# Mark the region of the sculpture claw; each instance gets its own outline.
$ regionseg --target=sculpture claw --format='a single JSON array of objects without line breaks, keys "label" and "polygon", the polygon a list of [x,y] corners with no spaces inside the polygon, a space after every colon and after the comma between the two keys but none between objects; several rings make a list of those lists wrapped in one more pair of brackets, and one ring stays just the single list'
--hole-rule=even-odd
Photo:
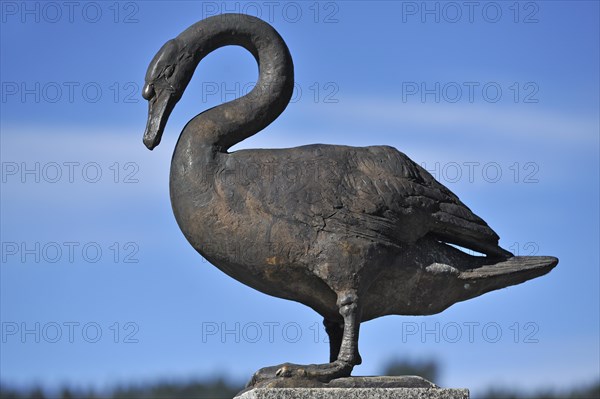
[{"label": "sculpture claw", "polygon": [[286,364],[286,365],[280,368],[275,374],[276,377],[284,378],[297,377],[305,376],[307,371],[303,371],[305,370],[300,368],[294,370],[293,368]]},{"label": "sculpture claw", "polygon": [[246,386],[247,387],[257,386],[259,384],[269,380],[272,380],[279,377],[285,377],[286,367],[289,363],[285,363],[277,366],[266,367],[262,368],[255,372],[251,379]]}]

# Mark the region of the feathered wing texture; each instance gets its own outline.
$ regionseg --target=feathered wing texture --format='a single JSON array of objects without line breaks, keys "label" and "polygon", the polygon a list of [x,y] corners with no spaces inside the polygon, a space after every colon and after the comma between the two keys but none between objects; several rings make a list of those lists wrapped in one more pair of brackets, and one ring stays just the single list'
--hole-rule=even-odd
[{"label": "feathered wing texture", "polygon": [[411,239],[415,240],[428,233],[442,241],[460,245],[489,255],[502,256],[509,256],[509,253],[498,247],[499,236],[488,226],[486,222],[476,215],[447,188],[434,179],[432,175],[405,155],[390,146],[367,147],[367,154],[357,154],[358,170],[364,179],[370,182],[371,189],[368,196],[364,197],[365,202],[373,198],[381,198],[382,205],[377,213],[389,214],[391,218],[395,217],[406,221],[402,223],[413,230]]},{"label": "feathered wing texture", "polygon": [[431,174],[394,148],[385,146],[357,147],[322,145],[311,145],[302,147],[279,150],[246,150],[230,154],[242,164],[246,155],[252,155],[252,159],[261,159],[261,167],[272,171],[257,184],[239,185],[249,203],[257,204],[254,199],[263,198],[260,202],[260,211],[273,216],[288,219],[292,217],[298,222],[304,223],[329,231],[345,231],[365,236],[383,238],[391,242],[414,242],[429,233],[442,241],[460,245],[492,256],[511,256],[498,246],[498,235],[479,217],[466,206],[447,188],[435,180]]}]

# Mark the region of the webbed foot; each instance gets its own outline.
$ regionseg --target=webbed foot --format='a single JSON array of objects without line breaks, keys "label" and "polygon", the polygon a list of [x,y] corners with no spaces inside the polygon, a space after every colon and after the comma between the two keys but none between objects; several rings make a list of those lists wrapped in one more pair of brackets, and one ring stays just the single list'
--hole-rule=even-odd
[{"label": "webbed foot", "polygon": [[[316,387],[327,383],[334,379],[350,376],[353,367],[361,362],[360,356],[358,352],[358,335],[360,323],[360,311],[357,294],[352,290],[338,292],[337,306],[343,319],[343,327],[339,326],[333,330],[329,329],[328,334],[333,337],[335,342],[332,346],[331,358],[336,355],[337,359],[329,363],[319,364],[301,365],[286,363],[276,366],[262,368],[255,373],[247,385],[247,388],[254,387]],[[326,327],[330,327],[326,322]]]},{"label": "webbed foot", "polygon": [[246,386],[249,387],[254,387],[271,385],[282,386],[294,386],[293,381],[282,381],[285,380],[312,380],[316,382],[326,383],[336,378],[345,377],[349,376],[353,367],[350,363],[339,360],[330,363],[320,364],[300,365],[289,363],[285,363],[280,365],[262,368],[255,373],[250,381]]}]

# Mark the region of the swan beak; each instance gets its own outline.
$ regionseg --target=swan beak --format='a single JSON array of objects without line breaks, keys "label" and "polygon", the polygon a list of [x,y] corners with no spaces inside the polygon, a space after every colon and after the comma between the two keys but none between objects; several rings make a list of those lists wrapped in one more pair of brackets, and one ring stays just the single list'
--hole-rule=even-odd
[{"label": "swan beak", "polygon": [[177,102],[171,92],[168,91],[156,92],[152,97],[148,98],[149,107],[148,112],[148,118],[143,140],[144,143],[148,149],[153,150],[160,143],[165,126],[172,110]]}]

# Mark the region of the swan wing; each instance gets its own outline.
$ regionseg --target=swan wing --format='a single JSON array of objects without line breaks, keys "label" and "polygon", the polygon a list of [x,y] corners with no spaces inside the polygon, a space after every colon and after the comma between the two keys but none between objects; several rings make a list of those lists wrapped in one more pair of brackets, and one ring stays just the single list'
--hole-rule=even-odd
[{"label": "swan wing", "polygon": [[355,157],[356,169],[356,177],[362,180],[358,196],[353,205],[358,207],[353,210],[400,221],[406,241],[414,241],[429,233],[442,241],[462,246],[489,255],[509,256],[510,254],[498,246],[499,237],[486,222],[474,213],[453,193],[446,187],[440,183],[426,170],[414,162],[406,155],[391,147],[384,146],[366,147],[366,152]]},{"label": "swan wing", "polygon": [[508,255],[498,244],[498,236],[481,218],[476,215],[447,188],[435,180],[431,174],[394,148],[386,146],[354,147],[315,144],[308,146],[277,150],[246,150],[232,153],[239,163],[248,165],[249,160],[261,160],[254,165],[255,184],[238,185],[239,194],[246,197],[246,203],[260,204],[261,211],[277,218],[291,219],[326,230],[349,233],[393,242],[414,242],[429,233],[442,241],[463,246],[490,255]]}]

